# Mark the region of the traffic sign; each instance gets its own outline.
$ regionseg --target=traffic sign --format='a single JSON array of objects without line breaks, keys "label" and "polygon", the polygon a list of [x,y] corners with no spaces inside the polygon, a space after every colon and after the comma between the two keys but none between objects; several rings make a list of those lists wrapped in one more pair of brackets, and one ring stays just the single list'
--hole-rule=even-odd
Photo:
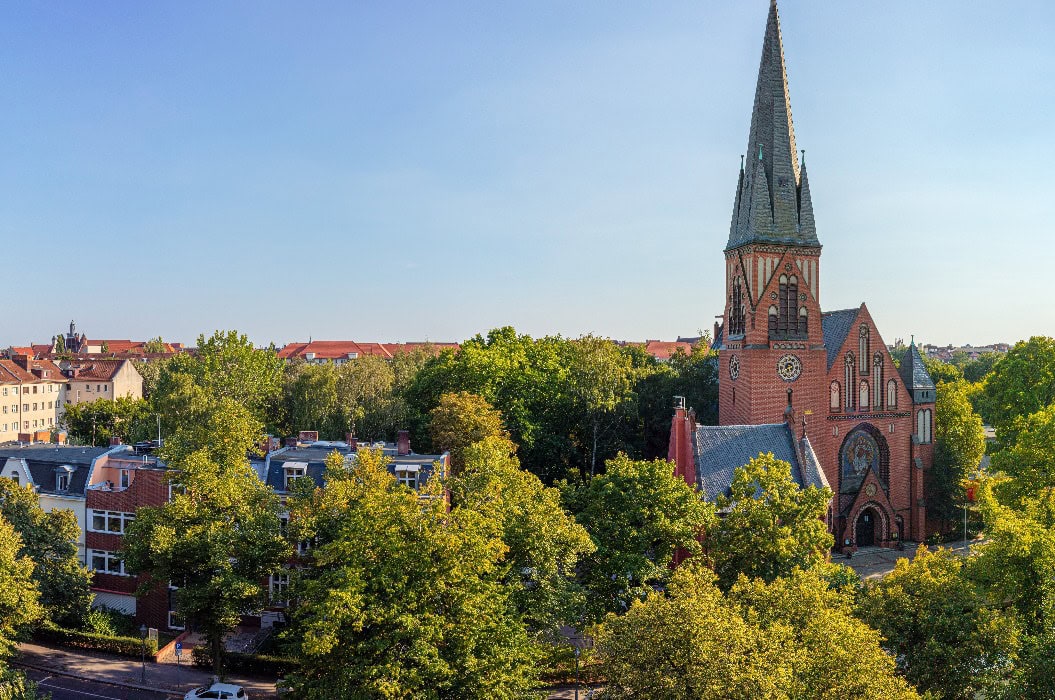
[{"label": "traffic sign", "polygon": [[175,655],[179,658],[182,654],[182,642],[176,642],[175,647]]}]

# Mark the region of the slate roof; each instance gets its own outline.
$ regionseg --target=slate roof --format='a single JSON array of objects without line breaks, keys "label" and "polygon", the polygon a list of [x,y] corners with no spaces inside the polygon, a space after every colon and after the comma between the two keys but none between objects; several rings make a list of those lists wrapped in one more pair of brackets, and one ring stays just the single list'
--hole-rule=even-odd
[{"label": "slate roof", "polygon": [[827,312],[822,312],[822,331],[827,353],[827,368],[831,369],[846,338],[855,323],[860,311],[860,307],[856,308]]},{"label": "slate roof", "polygon": [[899,369],[899,373],[906,386],[911,390],[935,390],[935,385],[926,368],[917,346],[913,342],[906,352]]},{"label": "slate roof", "polygon": [[[0,447],[0,463],[6,463],[8,459],[24,460],[39,491],[43,493],[76,496],[83,496],[91,465],[95,459],[109,451],[111,447],[79,447],[48,445],[30,445],[23,447]],[[73,468],[69,488],[61,492],[56,490],[55,469],[63,465],[67,465]]]},{"label": "slate roof", "polygon": [[[325,461],[334,450],[345,456],[352,452],[346,443],[321,441],[307,446],[292,448],[286,448],[270,453],[261,468],[254,464],[259,474],[264,473],[266,483],[280,493],[285,493],[284,476],[284,467],[289,463],[297,462],[306,464],[306,476],[310,477],[319,486],[324,485]],[[407,455],[396,455],[394,447],[385,447],[384,452],[389,459],[389,471],[394,472],[398,465],[414,465],[419,466],[420,483],[425,483],[433,474],[435,461],[441,459],[442,455],[424,455],[412,453]]]},{"label": "slate roof", "polygon": [[803,440],[805,464],[801,464],[794,443],[796,439],[786,423],[773,424],[720,426],[698,426],[695,435],[694,454],[697,482],[709,500],[720,494],[728,494],[735,471],[762,453],[772,453],[775,458],[788,462],[791,466],[792,477],[798,485],[824,487],[829,486],[808,438]]}]

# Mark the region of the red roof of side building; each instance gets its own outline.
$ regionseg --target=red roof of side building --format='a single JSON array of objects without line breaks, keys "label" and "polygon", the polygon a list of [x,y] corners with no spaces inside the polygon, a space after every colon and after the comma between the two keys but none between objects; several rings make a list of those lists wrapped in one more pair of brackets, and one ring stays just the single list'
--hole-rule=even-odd
[{"label": "red roof of side building", "polygon": [[71,367],[75,372],[74,380],[85,380],[112,381],[114,377],[118,372],[123,364],[130,360],[92,360],[88,362],[78,363],[74,363]]},{"label": "red roof of side building", "polygon": [[278,351],[278,356],[283,359],[302,358],[311,352],[314,360],[326,360],[349,359],[349,356],[358,357],[369,355],[374,355],[389,359],[400,353],[412,351],[424,347],[434,347],[436,352],[449,347],[458,348],[458,343],[386,343],[343,341],[313,341],[287,344]]},{"label": "red roof of side building", "polygon": [[0,360],[0,383],[8,384],[15,383],[34,383],[42,381],[64,381],[64,376],[59,367],[47,360],[38,360],[28,359],[23,356],[18,360]]},{"label": "red roof of side building", "polygon": [[679,349],[687,355],[692,353],[692,344],[687,342],[667,341],[650,340],[645,343],[645,348],[646,352],[655,358],[661,360],[668,360]]}]

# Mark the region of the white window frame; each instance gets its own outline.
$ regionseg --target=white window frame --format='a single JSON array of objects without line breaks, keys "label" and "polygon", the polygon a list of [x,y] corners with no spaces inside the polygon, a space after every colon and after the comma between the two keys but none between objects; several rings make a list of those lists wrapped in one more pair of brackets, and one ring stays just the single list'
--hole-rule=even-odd
[{"label": "white window frame", "polygon": [[283,470],[284,478],[284,490],[289,491],[292,484],[296,479],[303,478],[306,476],[306,466],[301,464],[284,466]]},{"label": "white window frame", "polygon": [[278,607],[287,607],[289,602],[288,593],[290,582],[290,576],[287,572],[286,574],[272,574],[269,578],[269,600],[272,605]]},{"label": "white window frame", "polygon": [[[89,522],[89,531],[108,534],[125,534],[127,526],[135,520],[135,513],[130,513],[118,512],[92,509],[90,513]],[[102,529],[99,529],[96,525],[96,518],[102,518]],[[118,529],[111,529],[111,526],[116,526]]]},{"label": "white window frame", "polygon": [[[94,572],[120,576],[129,576],[125,569],[125,564],[119,553],[112,552],[104,550],[89,549],[86,557],[89,569]],[[98,555],[103,561],[104,568],[100,569],[96,567],[95,559]],[[116,570],[110,570],[111,562],[116,562]]]}]

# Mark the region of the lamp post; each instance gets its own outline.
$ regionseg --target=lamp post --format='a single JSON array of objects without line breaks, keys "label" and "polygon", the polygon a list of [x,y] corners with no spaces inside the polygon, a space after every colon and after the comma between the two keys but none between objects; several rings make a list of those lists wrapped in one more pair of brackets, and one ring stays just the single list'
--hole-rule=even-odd
[{"label": "lamp post", "polygon": [[149,630],[145,624],[141,624],[139,631],[140,632],[142,647],[142,659],[141,682],[145,685],[145,654],[146,650],[145,641]]}]

